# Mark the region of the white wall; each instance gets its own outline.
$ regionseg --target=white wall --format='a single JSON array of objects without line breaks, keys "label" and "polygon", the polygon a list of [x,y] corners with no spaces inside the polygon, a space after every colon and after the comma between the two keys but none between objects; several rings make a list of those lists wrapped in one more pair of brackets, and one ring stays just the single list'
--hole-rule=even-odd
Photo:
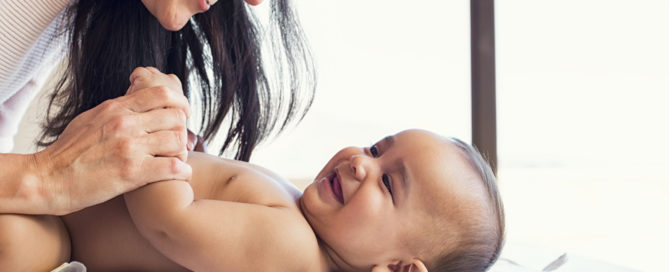
[{"label": "white wall", "polygon": [[343,147],[353,145],[363,146],[371,144],[385,136],[409,128],[425,128],[444,135],[456,136],[466,141],[470,141],[470,91],[469,6],[467,1],[451,1],[435,0],[411,2],[407,1],[299,0],[297,4],[304,27],[311,42],[318,67],[318,91],[312,110],[299,126],[273,141],[263,144],[253,156],[252,161],[296,178],[312,178],[335,152]]}]

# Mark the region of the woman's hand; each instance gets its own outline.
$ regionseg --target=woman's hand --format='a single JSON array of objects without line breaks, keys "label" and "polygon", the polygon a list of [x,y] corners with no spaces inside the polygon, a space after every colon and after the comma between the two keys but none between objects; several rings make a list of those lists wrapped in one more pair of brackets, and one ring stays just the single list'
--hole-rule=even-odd
[{"label": "woman's hand", "polygon": [[[40,203],[44,209],[43,213],[62,215],[82,209],[105,201],[151,182],[166,180],[191,180],[191,167],[185,163],[187,155],[187,144],[186,121],[190,114],[188,103],[181,90],[181,84],[175,76],[163,74],[152,68],[137,68],[130,77],[132,91],[122,97],[106,101],[98,106],[77,116],[67,127],[56,142],[41,152],[34,154],[33,165],[34,175],[41,184],[35,187],[36,193],[46,203]],[[147,82],[159,82],[146,88],[140,88]]]},{"label": "woman's hand", "polygon": [[[181,90],[181,81],[173,74],[165,74],[153,67],[140,67],[135,69],[130,77],[131,85],[127,90],[126,95],[134,93],[138,90],[162,85],[167,86],[171,86],[172,88]],[[206,152],[206,147],[202,138],[196,134],[189,130],[187,130],[188,141],[187,146],[187,151]]]}]

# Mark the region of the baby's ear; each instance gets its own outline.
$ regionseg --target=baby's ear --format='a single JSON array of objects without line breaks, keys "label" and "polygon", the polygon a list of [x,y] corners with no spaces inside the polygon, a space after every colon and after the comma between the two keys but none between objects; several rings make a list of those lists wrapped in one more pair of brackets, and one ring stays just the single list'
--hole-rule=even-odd
[{"label": "baby's ear", "polygon": [[376,265],[372,268],[371,272],[394,272],[397,270],[393,269],[396,266],[394,265]]},{"label": "baby's ear", "polygon": [[411,263],[403,264],[403,263],[384,265],[377,265],[372,268],[371,272],[429,272],[423,262],[415,258]]},{"label": "baby's ear", "polygon": [[416,259],[413,259],[412,263],[408,264],[404,267],[407,270],[403,270],[401,271],[420,272],[428,272],[428,270],[424,263],[420,260]]}]

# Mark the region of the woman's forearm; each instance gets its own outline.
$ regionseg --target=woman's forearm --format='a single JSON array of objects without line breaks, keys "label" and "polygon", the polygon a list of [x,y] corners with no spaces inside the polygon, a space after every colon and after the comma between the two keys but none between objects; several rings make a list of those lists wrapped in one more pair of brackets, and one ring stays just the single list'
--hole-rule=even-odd
[{"label": "woman's forearm", "polygon": [[43,182],[39,177],[33,154],[0,154],[0,213],[35,214],[49,214],[48,206],[45,200],[44,192],[47,191]]},{"label": "woman's forearm", "polygon": [[190,112],[188,101],[183,95],[179,81],[173,76],[164,75],[156,70],[140,67],[131,75],[135,81],[158,80],[154,87],[140,88],[131,94],[106,101],[74,118],[54,143],[38,153],[30,155],[2,154],[0,158],[0,212],[9,213],[63,215],[96,205],[151,182],[176,179],[187,180],[191,179],[191,168],[185,161],[187,157],[186,140],[186,121]]}]

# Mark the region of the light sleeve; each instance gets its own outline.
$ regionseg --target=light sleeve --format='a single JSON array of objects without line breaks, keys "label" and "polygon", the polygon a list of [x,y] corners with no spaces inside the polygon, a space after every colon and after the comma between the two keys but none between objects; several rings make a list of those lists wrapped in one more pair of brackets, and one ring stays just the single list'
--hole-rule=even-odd
[{"label": "light sleeve", "polygon": [[0,0],[0,152],[9,152],[13,146],[12,139],[18,127],[19,122],[30,102],[35,96],[55,62],[62,56],[62,47],[57,36],[60,19],[70,0]]}]

